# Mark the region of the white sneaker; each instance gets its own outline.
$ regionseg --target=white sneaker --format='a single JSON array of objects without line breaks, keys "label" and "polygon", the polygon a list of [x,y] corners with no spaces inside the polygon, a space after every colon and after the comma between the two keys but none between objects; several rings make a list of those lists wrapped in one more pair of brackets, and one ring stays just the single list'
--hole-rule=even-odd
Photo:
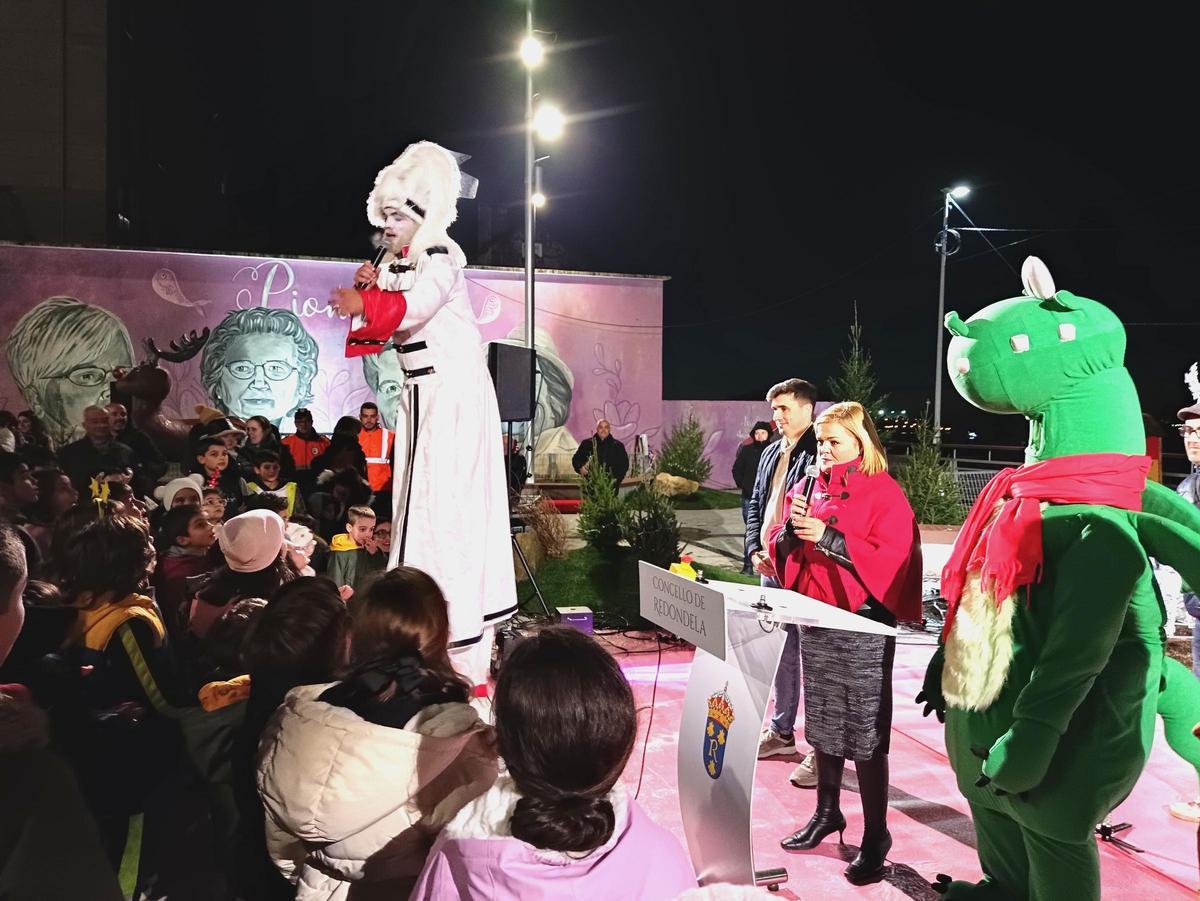
[{"label": "white sneaker", "polygon": [[1182,800],[1172,803],[1169,807],[1170,815],[1181,820],[1188,822],[1200,822],[1200,800],[1194,799],[1192,800]]},{"label": "white sneaker", "polygon": [[795,735],[785,738],[773,729],[768,728],[761,736],[757,755],[760,760],[771,756],[792,754],[796,752]]},{"label": "white sneaker", "polygon": [[798,788],[812,788],[817,786],[818,782],[815,761],[815,754],[810,752],[794,769],[789,777],[789,781]]}]

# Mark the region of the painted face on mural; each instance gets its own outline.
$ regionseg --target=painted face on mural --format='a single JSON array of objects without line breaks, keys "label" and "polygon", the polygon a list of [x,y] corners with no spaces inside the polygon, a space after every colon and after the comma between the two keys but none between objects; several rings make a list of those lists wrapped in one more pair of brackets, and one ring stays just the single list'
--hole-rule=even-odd
[{"label": "painted face on mural", "polygon": [[50,297],[36,305],[18,321],[7,341],[8,363],[22,394],[35,414],[41,418],[50,437],[57,443],[69,442],[81,434],[85,408],[103,405],[109,402],[113,369],[133,367],[133,349],[128,332],[121,320],[110,311],[70,297]]},{"label": "painted face on mural", "polygon": [[218,382],[218,389],[227,409],[232,415],[247,419],[252,416],[260,415],[272,422],[277,422],[295,406],[299,380],[296,344],[288,337],[271,334],[248,334],[236,337],[229,342]]},{"label": "painted face on mural", "polygon": [[364,379],[374,395],[382,425],[389,430],[395,429],[395,417],[404,383],[403,369],[398,355],[389,344],[380,354],[362,356],[362,362]]}]

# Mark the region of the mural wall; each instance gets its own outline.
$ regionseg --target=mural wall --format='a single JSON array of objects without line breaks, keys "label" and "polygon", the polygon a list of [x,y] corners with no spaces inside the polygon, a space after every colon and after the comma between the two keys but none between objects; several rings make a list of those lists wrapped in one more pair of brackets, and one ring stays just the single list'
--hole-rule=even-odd
[{"label": "mural wall", "polygon": [[[312,411],[317,429],[329,433],[339,416],[356,414],[361,403],[376,398],[388,426],[403,379],[394,352],[348,360],[342,351],[348,324],[327,308],[329,289],[350,283],[357,262],[118,250],[0,245],[0,337],[6,365],[0,367],[0,410],[34,409],[58,443],[78,436],[85,406],[107,402],[112,369],[131,366],[147,357],[143,341],[153,339],[160,349],[190,330],[213,329],[201,353],[181,363],[160,362],[171,374],[172,389],[162,405],[165,415],[192,418],[197,404],[213,405],[242,418],[261,414],[289,433],[292,412],[301,405]],[[632,448],[635,435],[646,434],[655,448],[670,425],[694,409],[708,433],[714,485],[731,485],[730,467],[739,442],[756,419],[770,418],[766,402],[662,402],[662,283],[659,279],[547,273],[538,275],[536,344],[538,352],[537,468],[542,476],[570,472],[570,456],[601,417],[611,421],[614,434]],[[483,340],[524,343],[523,272],[470,269],[469,288]]]},{"label": "mural wall", "polygon": [[[131,366],[146,356],[143,341],[153,338],[161,349],[187,331],[212,328],[212,335],[200,354],[182,363],[167,363],[174,385],[162,408],[168,416],[191,417],[197,404],[213,405],[239,416],[262,415],[290,432],[292,412],[301,405],[311,409],[317,429],[328,432],[341,415],[356,415],[361,402],[377,397],[387,419],[403,378],[393,353],[347,360],[342,349],[348,321],[334,315],[326,303],[330,288],[349,283],[357,263],[181,253],[2,245],[1,252],[0,336],[7,366],[0,367],[0,409],[34,409],[59,443],[78,435],[84,407],[107,401],[112,369]],[[597,418],[608,417],[616,435],[631,444],[635,434],[657,435],[662,425],[661,370],[662,281],[656,279],[564,274],[538,274],[536,343],[539,351],[539,449],[569,454],[592,431]],[[524,343],[523,277],[520,272],[468,270],[470,293],[483,339]]]}]

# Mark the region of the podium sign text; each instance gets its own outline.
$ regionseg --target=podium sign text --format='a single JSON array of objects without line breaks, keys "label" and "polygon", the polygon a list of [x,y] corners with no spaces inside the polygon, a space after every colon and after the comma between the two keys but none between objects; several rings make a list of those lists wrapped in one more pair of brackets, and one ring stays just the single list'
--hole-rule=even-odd
[{"label": "podium sign text", "polygon": [[640,560],[639,564],[640,612],[642,617],[722,660],[726,658],[726,615],[724,594],[718,590]]}]

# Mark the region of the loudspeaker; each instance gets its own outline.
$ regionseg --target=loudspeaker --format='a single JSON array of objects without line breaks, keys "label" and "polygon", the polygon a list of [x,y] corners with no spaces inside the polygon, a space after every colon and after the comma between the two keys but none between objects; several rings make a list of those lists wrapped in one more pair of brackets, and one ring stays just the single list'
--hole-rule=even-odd
[{"label": "loudspeaker", "polygon": [[492,342],[488,346],[488,368],[493,380],[499,406],[500,420],[504,422],[524,422],[533,420],[535,405],[535,372],[536,356],[534,350],[528,347]]}]

